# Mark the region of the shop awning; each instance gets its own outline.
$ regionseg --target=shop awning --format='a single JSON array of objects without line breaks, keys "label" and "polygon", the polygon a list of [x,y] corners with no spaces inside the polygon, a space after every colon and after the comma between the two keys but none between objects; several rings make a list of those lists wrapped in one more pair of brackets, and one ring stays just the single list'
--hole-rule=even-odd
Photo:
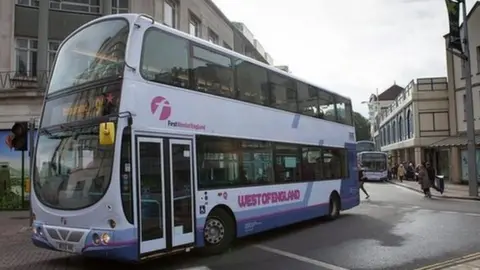
[{"label": "shop awning", "polygon": [[[461,136],[454,136],[446,138],[431,144],[429,147],[451,147],[466,146],[467,144],[467,136],[463,135]],[[477,135],[475,139],[476,144],[479,145],[480,143],[480,135]]]}]

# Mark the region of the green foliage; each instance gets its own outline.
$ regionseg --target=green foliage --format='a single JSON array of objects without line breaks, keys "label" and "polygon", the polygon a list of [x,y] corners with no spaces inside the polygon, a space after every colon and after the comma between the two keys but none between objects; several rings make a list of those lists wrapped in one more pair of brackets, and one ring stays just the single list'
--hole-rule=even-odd
[{"label": "green foliage", "polygon": [[24,204],[24,202],[21,197],[21,196],[14,193],[14,192],[9,191],[7,192],[6,192],[2,195],[0,195],[0,210],[16,210],[25,209],[25,207],[21,204]]},{"label": "green foliage", "polygon": [[364,140],[369,140],[371,139],[370,130],[370,123],[367,118],[366,118],[359,113],[354,111],[353,115],[355,128],[356,135],[356,139],[357,141]]}]

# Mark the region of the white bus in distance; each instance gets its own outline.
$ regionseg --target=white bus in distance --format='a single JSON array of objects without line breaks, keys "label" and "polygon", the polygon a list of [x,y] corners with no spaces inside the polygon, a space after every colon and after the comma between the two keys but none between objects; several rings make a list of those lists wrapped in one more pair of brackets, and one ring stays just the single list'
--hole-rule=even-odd
[{"label": "white bus in distance", "polygon": [[358,158],[358,161],[362,166],[364,170],[364,174],[368,181],[386,181],[388,178],[388,155],[383,152],[369,151],[365,151],[357,154]]},{"label": "white bus in distance", "polygon": [[33,243],[39,247],[116,260],[137,261],[196,248],[215,253],[228,249],[233,239],[321,216],[336,218],[340,212],[359,205],[354,127],[352,121],[351,100],[308,83],[280,70],[155,22],[149,16],[134,14],[121,14],[101,17],[82,26],[63,41],[56,56],[52,76],[47,89],[39,130],[32,181]]}]

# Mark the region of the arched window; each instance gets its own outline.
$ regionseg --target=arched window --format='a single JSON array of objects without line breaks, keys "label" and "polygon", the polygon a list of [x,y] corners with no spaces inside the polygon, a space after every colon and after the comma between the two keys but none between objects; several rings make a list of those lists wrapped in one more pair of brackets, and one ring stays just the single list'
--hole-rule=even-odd
[{"label": "arched window", "polygon": [[389,124],[387,124],[386,131],[387,129],[386,140],[386,145],[390,144],[391,142],[391,128]]},{"label": "arched window", "polygon": [[398,122],[398,127],[399,141],[402,141],[404,139],[403,128],[403,120],[402,116],[400,116]]},{"label": "arched window", "polygon": [[380,146],[383,146],[383,129],[380,128],[379,133]]},{"label": "arched window", "polygon": [[394,120],[391,125],[392,129],[392,143],[395,143],[397,140],[396,127],[396,123]]},{"label": "arched window", "polygon": [[408,110],[407,113],[407,122],[406,120],[407,135],[406,133],[407,138],[411,138],[413,133],[413,123],[412,114],[411,110]]}]

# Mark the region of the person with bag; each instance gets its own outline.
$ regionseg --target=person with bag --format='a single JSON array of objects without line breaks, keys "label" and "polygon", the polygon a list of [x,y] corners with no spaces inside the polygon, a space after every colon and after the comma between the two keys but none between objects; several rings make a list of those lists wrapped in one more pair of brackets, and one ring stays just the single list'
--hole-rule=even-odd
[{"label": "person with bag", "polygon": [[423,164],[419,164],[418,167],[418,171],[417,176],[418,182],[420,185],[426,198],[431,198],[432,196],[430,190],[431,186],[431,182],[428,176],[428,173],[424,165]]}]

